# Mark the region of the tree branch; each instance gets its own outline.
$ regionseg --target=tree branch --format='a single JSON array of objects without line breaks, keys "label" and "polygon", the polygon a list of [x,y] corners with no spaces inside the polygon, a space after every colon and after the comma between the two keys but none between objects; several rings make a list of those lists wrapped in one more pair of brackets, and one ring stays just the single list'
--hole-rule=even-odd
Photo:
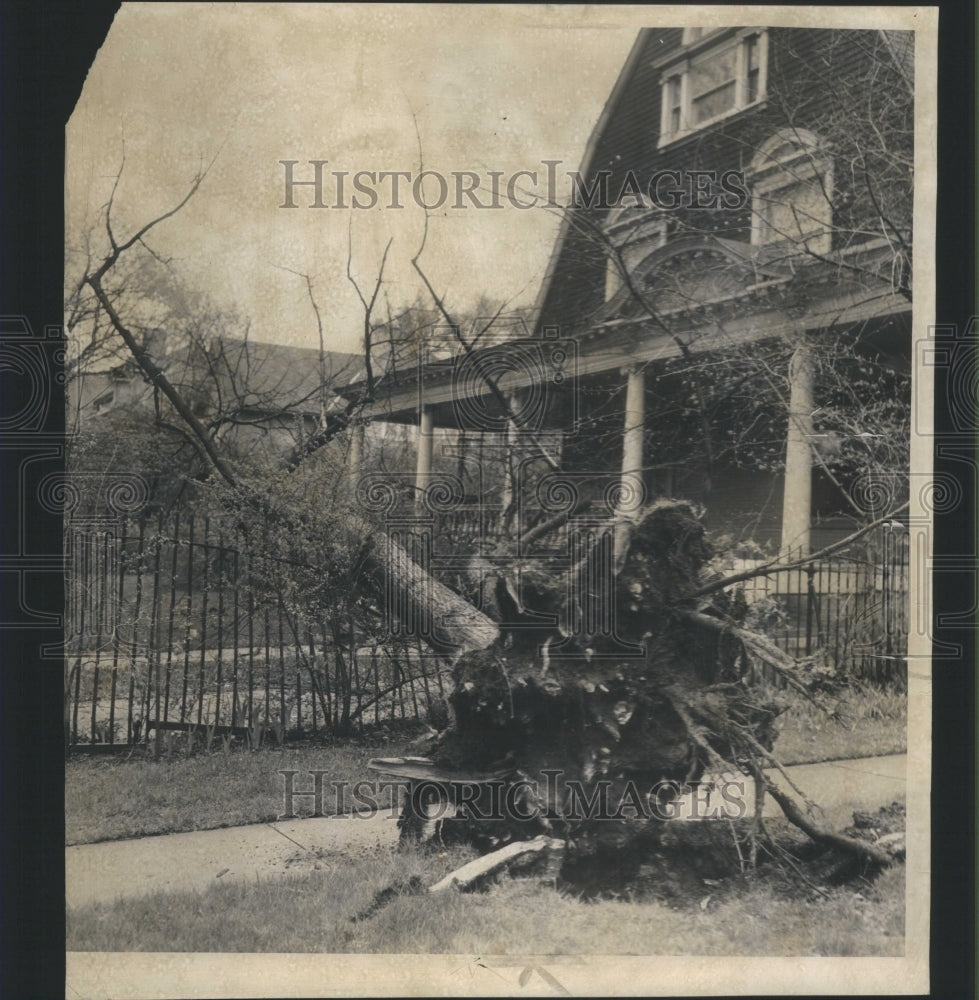
[{"label": "tree branch", "polygon": [[739,582],[775,572],[783,572],[803,567],[845,548],[872,530],[891,520],[897,515],[908,509],[910,502],[905,502],[886,515],[874,521],[848,536],[812,554],[788,563],[779,563],[779,556],[751,569],[709,583],[687,595],[690,598],[701,597],[718,591]]},{"label": "tree branch", "polygon": [[182,397],[176,390],[164,373],[140,344],[134,335],[123,323],[101,285],[101,278],[104,271],[101,267],[99,272],[86,278],[110,320],[113,327],[126,344],[134,359],[146,376],[147,380],[164,394],[190,429],[213,467],[229,485],[237,486],[237,480],[230,468],[220,456],[203,426]]},{"label": "tree branch", "polygon": [[836,848],[879,866],[887,867],[894,863],[892,856],[868,843],[827,829],[805,815],[790,797],[762,773],[765,789],[779,805],[785,817],[813,840]]}]

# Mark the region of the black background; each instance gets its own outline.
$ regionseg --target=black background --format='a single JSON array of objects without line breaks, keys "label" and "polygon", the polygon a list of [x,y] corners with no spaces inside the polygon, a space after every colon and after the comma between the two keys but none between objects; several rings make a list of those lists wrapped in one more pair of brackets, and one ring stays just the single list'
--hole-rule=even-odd
[{"label": "black background", "polygon": [[[2,195],[2,315],[23,314],[36,332],[62,321],[64,128],[79,96],[88,69],[108,31],[118,4],[8,2],[2,8],[0,191]],[[63,754],[61,665],[39,663],[39,646],[59,640],[57,630],[7,629],[2,632],[0,762],[0,814],[3,820],[0,926],[3,936],[0,987],[7,998],[64,997]],[[960,662],[936,662],[934,672],[933,809],[932,996],[974,997],[975,725],[975,629],[937,627],[937,637],[964,647]],[[963,330],[975,310],[975,10],[972,2],[940,3],[937,322]],[[961,481],[966,502],[936,523],[936,554],[975,553],[975,475],[961,459],[976,458],[975,442],[959,435],[956,455],[936,456],[936,472],[946,471]],[[959,611],[973,607],[975,593],[964,595],[965,576],[952,573],[935,577],[935,607]],[[16,457],[12,468],[5,458],[0,485],[4,525],[17,523]],[[944,397],[939,396],[935,430],[953,436],[958,429]],[[44,432],[63,433],[63,410],[57,389]],[[44,595],[45,608],[58,613],[64,600],[60,585],[53,584]],[[61,532],[50,531],[50,553],[61,553]],[[4,610],[16,604],[16,594],[5,589],[0,597]],[[15,392],[4,395],[5,412],[16,405]]]}]

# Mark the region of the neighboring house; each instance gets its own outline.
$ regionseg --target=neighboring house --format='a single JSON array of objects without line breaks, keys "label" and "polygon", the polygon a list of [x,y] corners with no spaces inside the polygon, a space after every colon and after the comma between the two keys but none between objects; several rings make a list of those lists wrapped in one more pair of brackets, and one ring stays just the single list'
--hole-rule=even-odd
[{"label": "neighboring house", "polygon": [[[128,352],[120,342],[119,354],[108,352],[96,362],[88,362],[77,369],[68,380],[66,395],[68,428],[82,429],[89,421],[114,409],[127,409],[142,405],[146,400],[151,404],[151,388],[141,376],[136,362],[127,356]],[[165,355],[165,337],[159,332],[149,332],[145,338],[145,345],[153,357],[160,361]]]},{"label": "neighboring house", "polygon": [[[357,355],[226,337],[212,337],[166,350],[166,335],[149,336],[147,346],[151,355],[214,437],[243,452],[260,450],[272,461],[285,455],[319,427],[322,417],[344,403],[337,389],[363,376],[363,359]],[[70,397],[77,408],[77,425],[82,428],[112,410],[154,412],[153,390],[132,360],[103,371],[79,374],[76,391]]]},{"label": "neighboring house", "polygon": [[[479,369],[490,370],[525,423],[560,461],[562,475],[580,491],[606,490],[609,477],[619,477],[626,492],[684,497],[704,502],[711,528],[779,550],[819,547],[852,531],[854,509],[845,496],[860,473],[860,456],[833,476],[833,453],[883,436],[847,422],[845,408],[867,397],[855,374],[866,363],[884,399],[891,390],[907,404],[910,340],[911,183],[913,106],[912,33],[755,27],[711,29],[646,29],[641,32],[586,147],[572,208],[567,209],[538,302],[536,323],[518,345],[506,330],[499,344],[449,361],[438,357],[385,383],[372,419],[418,425],[417,487],[423,487],[435,470],[461,469],[476,447],[502,441],[506,423]],[[898,440],[865,468],[907,470]],[[818,352],[840,343],[838,371]],[[775,394],[782,408],[764,410],[753,397]],[[488,495],[484,486],[464,485],[466,497]],[[833,410],[838,421],[821,422],[820,412]]]}]

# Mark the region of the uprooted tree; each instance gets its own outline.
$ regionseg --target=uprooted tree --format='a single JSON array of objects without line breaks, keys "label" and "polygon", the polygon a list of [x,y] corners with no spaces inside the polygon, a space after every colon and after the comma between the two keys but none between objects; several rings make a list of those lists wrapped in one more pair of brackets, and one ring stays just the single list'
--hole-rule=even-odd
[{"label": "uprooted tree", "polygon": [[[323,534],[320,575],[357,597],[361,610],[391,624],[426,621],[415,633],[438,656],[452,664],[451,720],[431,749],[438,772],[483,778],[499,775],[525,819],[502,818],[497,842],[545,832],[561,850],[564,877],[579,883],[633,870],[663,827],[657,818],[648,816],[648,790],[659,789],[660,806],[706,774],[734,773],[754,778],[757,800],[770,793],[789,820],[811,836],[878,866],[891,862],[888,852],[821,827],[805,800],[800,804],[769,773],[781,770],[773,752],[776,717],[784,707],[744,681],[749,659],[763,660],[803,696],[810,696],[796,662],[743,625],[743,610],[724,590],[729,581],[710,577],[711,551],[698,510],[684,501],[661,500],[642,510],[609,517],[582,541],[570,566],[524,557],[567,519],[540,522],[521,537],[501,541],[491,560],[476,560],[455,586],[439,579],[351,502]],[[139,341],[107,290],[106,279],[123,256],[186,202],[120,240],[105,214],[109,251],[82,279],[107,322],[147,379],[168,402],[221,484],[227,507],[243,519],[275,521],[284,534],[305,539],[316,526],[249,488],[182,394]],[[319,447],[343,431],[374,391],[373,378],[367,378],[367,395],[323,416],[322,427],[305,449]],[[569,782],[591,801],[604,796],[617,815],[569,808]],[[365,297],[365,350],[369,359],[375,290]],[[447,321],[443,300],[431,292]]]},{"label": "uprooted tree", "polygon": [[[688,502],[662,500],[641,511],[625,525],[610,522],[574,566],[557,573],[542,560],[493,560],[500,570],[483,580],[485,617],[475,618],[472,605],[441,593],[434,603],[432,646],[455,657],[452,723],[435,741],[431,754],[439,775],[505,777],[504,784],[519,789],[492,829],[497,842],[534,833],[560,838],[565,844],[564,875],[578,882],[629,875],[655,841],[679,790],[709,775],[743,775],[755,780],[758,799],[770,793],[788,819],[812,837],[878,865],[890,862],[886,852],[824,829],[779,783],[791,782],[786,773],[776,782],[765,770],[782,770],[773,752],[776,719],[788,704],[744,682],[748,658],[762,659],[804,697],[811,697],[798,664],[763,637],[741,627],[739,608],[725,594],[723,579],[709,579],[710,548],[698,510]],[[613,550],[615,532],[625,527],[628,540],[616,560]],[[386,557],[400,563],[403,555],[391,549]]]}]

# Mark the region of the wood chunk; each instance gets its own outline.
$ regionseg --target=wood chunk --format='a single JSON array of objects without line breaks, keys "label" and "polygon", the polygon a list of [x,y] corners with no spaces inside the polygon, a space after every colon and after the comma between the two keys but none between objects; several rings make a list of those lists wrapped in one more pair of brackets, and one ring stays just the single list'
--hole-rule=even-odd
[{"label": "wood chunk", "polygon": [[546,851],[564,850],[563,840],[541,836],[529,841],[515,842],[469,863],[456,870],[429,888],[429,893],[435,893],[454,888],[463,891],[473,888],[478,882],[508,866],[518,859]]}]

